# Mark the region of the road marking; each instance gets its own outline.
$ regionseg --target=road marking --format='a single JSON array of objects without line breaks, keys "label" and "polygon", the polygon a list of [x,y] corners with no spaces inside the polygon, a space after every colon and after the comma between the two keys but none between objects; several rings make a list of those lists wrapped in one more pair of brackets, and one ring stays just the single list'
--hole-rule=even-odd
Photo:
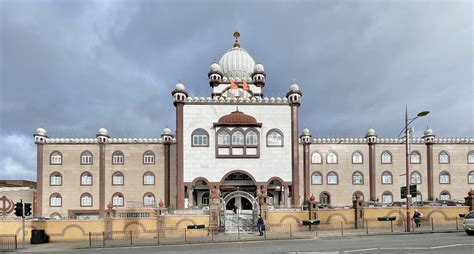
[{"label": "road marking", "polygon": [[451,245],[438,246],[430,247],[430,249],[437,249],[446,248],[460,246],[464,244],[453,244]]},{"label": "road marking", "polygon": [[415,250],[428,249],[428,247],[383,247],[378,249],[383,250],[402,250],[400,249],[405,250]]},{"label": "road marking", "polygon": [[378,250],[378,248],[369,248],[365,249],[351,250],[344,251],[344,253],[360,252],[363,251]]}]

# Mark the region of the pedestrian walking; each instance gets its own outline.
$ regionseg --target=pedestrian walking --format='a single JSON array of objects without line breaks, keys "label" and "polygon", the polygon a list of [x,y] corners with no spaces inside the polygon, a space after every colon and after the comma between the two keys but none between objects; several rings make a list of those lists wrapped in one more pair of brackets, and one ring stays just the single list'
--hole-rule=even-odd
[{"label": "pedestrian walking", "polygon": [[257,224],[259,232],[259,236],[262,236],[263,235],[265,231],[265,227],[263,219],[260,214],[259,217],[257,221]]},{"label": "pedestrian walking", "polygon": [[416,209],[413,216],[413,219],[417,228],[419,228],[421,225],[421,220],[422,216],[423,216],[421,212],[418,211],[418,209]]}]

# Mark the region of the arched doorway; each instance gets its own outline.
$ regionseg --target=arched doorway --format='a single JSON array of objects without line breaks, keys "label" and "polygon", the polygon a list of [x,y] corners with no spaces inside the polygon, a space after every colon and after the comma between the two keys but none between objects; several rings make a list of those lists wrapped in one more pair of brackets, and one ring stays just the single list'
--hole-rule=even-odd
[{"label": "arched doorway", "polygon": [[[247,232],[251,232],[255,231],[255,227],[257,220],[258,215],[260,211],[259,206],[257,199],[247,192],[238,190],[227,194],[222,200],[221,221],[221,227],[226,233]],[[235,205],[236,200],[240,202],[241,206]],[[245,202],[241,201],[245,200]]]},{"label": "arched doorway", "polygon": [[321,205],[326,206],[330,205],[331,201],[330,198],[330,194],[327,192],[323,192],[321,193],[320,193],[319,197],[320,203]]}]

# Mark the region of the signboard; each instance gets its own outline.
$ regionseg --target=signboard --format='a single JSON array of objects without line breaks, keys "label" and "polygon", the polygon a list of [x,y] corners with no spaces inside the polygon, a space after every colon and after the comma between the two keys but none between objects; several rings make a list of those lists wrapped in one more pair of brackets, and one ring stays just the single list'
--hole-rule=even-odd
[{"label": "signboard", "polygon": [[[417,195],[417,185],[410,185],[410,193],[411,197],[416,197]],[[402,187],[401,188],[401,199],[406,198],[406,186]]]}]

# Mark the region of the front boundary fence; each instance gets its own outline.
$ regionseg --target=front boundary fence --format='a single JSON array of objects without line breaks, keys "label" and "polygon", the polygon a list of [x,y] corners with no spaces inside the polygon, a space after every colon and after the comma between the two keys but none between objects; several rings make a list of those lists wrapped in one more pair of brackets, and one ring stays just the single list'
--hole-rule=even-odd
[{"label": "front boundary fence", "polygon": [[[344,236],[366,235],[400,233],[405,232],[405,220],[389,221],[365,220],[359,223],[357,229],[354,222],[350,223],[338,222],[321,223],[320,225],[307,226],[291,224],[270,224],[266,225],[266,230],[263,236],[259,236],[256,226],[252,232],[223,233],[211,228],[190,229],[184,228],[172,228],[160,230],[124,231],[96,232],[89,232],[89,247],[131,246],[134,245],[150,245],[192,243],[222,242],[231,241],[244,241],[274,239],[303,238]],[[414,227],[412,232],[432,232],[455,231],[463,231],[462,223],[462,219],[458,218],[439,219],[433,218],[422,220],[420,227]]]},{"label": "front boundary fence", "polygon": [[18,246],[17,241],[17,236],[13,234],[0,234],[0,250],[17,250]]}]

